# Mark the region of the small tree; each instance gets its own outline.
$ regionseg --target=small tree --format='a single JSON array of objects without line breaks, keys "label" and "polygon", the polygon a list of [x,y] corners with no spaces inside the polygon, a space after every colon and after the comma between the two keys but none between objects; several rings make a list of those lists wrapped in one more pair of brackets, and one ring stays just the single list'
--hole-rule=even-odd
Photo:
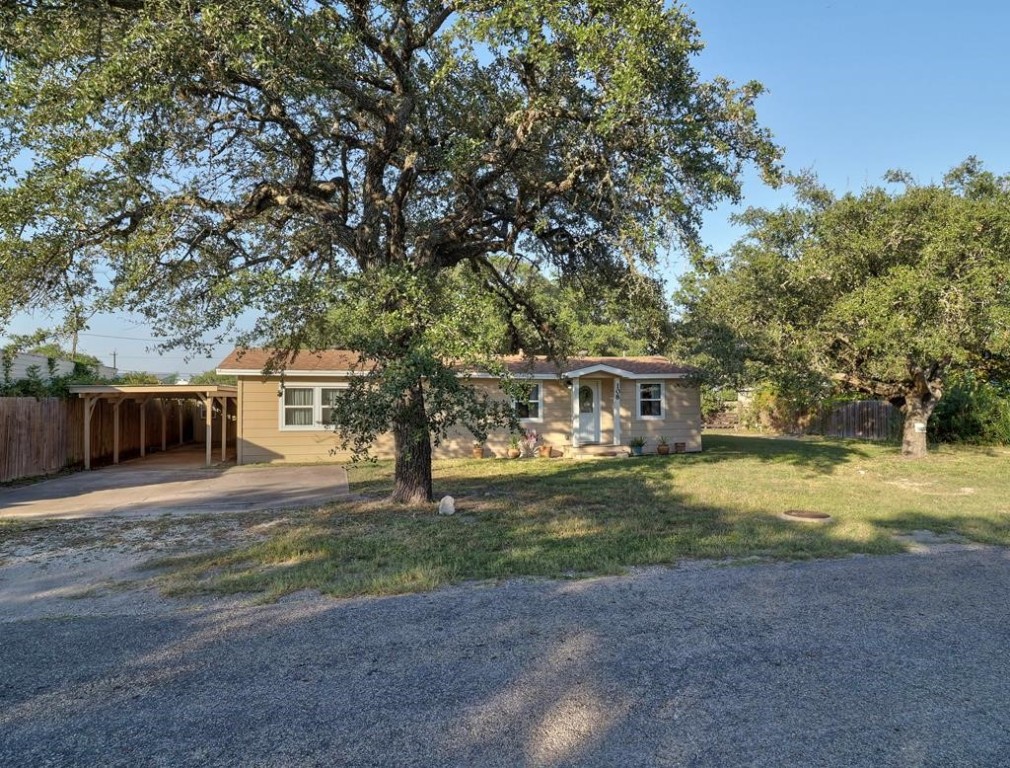
[{"label": "small tree", "polygon": [[1010,262],[1006,245],[1010,240],[1010,178],[987,173],[971,158],[936,185],[916,185],[899,173],[888,178],[905,185],[902,191],[874,188],[837,198],[807,179],[798,181],[799,204],[774,211],[751,209],[739,218],[750,230],[724,260],[703,264],[685,281],[679,298],[685,311],[683,330],[699,360],[725,378],[776,381],[783,390],[828,393],[834,387],[887,399],[904,413],[903,454],[916,457],[927,454],[927,421],[943,394],[946,374],[952,370],[1003,368],[1010,352]]}]

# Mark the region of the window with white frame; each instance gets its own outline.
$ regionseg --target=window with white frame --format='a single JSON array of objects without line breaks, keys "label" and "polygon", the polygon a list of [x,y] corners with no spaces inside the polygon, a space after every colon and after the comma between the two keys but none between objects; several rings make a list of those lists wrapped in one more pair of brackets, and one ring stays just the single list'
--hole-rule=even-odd
[{"label": "window with white frame", "polygon": [[522,420],[537,421],[542,421],[542,388],[540,384],[533,384],[530,388],[527,397],[516,400],[516,410],[517,418]]},{"label": "window with white frame", "polygon": [[638,387],[638,419],[663,419],[664,385],[660,382],[639,382]]},{"label": "window with white frame", "polygon": [[319,391],[320,393],[320,423],[326,427],[332,426],[333,421],[332,416],[332,408],[341,388],[333,387],[321,387]]},{"label": "window with white frame", "polygon": [[281,399],[281,430],[323,430],[332,423],[332,407],[334,399],[343,387],[330,386],[284,386]]}]

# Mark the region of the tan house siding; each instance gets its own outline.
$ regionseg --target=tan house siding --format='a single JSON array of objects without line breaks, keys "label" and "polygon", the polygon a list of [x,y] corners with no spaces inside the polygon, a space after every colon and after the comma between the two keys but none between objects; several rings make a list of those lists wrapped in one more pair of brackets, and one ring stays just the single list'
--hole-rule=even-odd
[{"label": "tan house siding", "polygon": [[[241,421],[239,443],[243,463],[284,462],[328,462],[350,459],[350,452],[339,450],[339,440],[333,431],[322,427],[310,430],[281,430],[281,400],[278,394],[281,382],[279,377],[241,380]],[[287,380],[291,387],[331,386],[347,382],[346,378],[321,377],[309,379]],[[377,455],[392,455],[392,436],[382,435],[376,443]]]},{"label": "tan house siding", "polygon": [[[238,376],[238,461],[243,464],[267,462],[336,462],[349,460],[350,452],[339,450],[339,438],[330,429],[281,430],[280,377]],[[684,442],[688,451],[701,450],[700,394],[697,388],[681,385],[675,380],[664,380],[664,417],[662,421],[645,421],[635,418],[637,405],[637,380],[621,379],[620,444],[627,445],[634,436],[647,436],[646,452],[655,452],[659,435],[665,435],[670,444]],[[533,429],[560,455],[571,445],[572,419],[571,389],[555,378],[538,380],[542,390],[542,420],[523,420],[524,428]],[[599,382],[600,404],[600,444],[611,445],[614,441],[614,386],[617,379],[612,376],[593,376],[580,380]],[[436,458],[462,457],[471,455],[473,437],[464,427],[456,427],[434,451]],[[326,387],[347,383],[347,377],[312,375],[285,378],[287,387]],[[485,456],[505,456],[510,437],[507,430],[495,430],[487,441]],[[391,433],[378,438],[372,450],[373,455],[384,459],[393,457],[393,441]],[[474,385],[503,397],[494,379],[473,379]]]},{"label": "tan house siding", "polygon": [[665,436],[672,452],[676,443],[684,443],[686,452],[701,451],[701,415],[700,390],[695,387],[683,386],[669,380],[664,383],[664,418],[660,420],[643,419],[638,416],[638,381],[625,381],[622,390],[622,417],[627,419],[623,424],[628,428],[626,433],[622,428],[622,442],[626,444],[634,437],[645,437],[647,441],[644,452],[655,453],[660,436]]}]

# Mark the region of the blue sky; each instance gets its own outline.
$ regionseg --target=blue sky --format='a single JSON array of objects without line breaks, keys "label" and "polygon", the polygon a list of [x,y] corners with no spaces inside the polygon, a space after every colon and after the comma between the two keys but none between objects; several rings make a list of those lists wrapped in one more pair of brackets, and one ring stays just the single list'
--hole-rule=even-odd
[{"label": "blue sky", "polygon": [[[759,117],[786,149],[785,164],[791,170],[811,169],[835,192],[854,191],[878,182],[889,168],[907,169],[921,182],[936,180],[970,154],[977,155],[992,171],[1010,173],[1010,48],[1004,39],[1010,27],[1010,6],[986,1],[959,3],[901,0],[805,2],[798,0],[715,0],[690,4],[707,47],[697,63],[704,77],[722,75],[738,82],[756,79],[770,91],[758,102]],[[212,367],[229,350],[223,347],[215,357],[185,361],[180,353],[159,360],[148,353],[150,330],[123,317],[97,318],[80,341],[81,348],[111,363],[111,352],[116,349],[121,369],[198,372]],[[739,234],[726,221],[735,208],[725,204],[705,218],[704,239],[715,251],[724,251]],[[743,205],[773,206],[788,200],[788,192],[767,190],[752,172],[746,178]],[[672,286],[686,264],[674,254],[664,270]],[[31,331],[43,318],[21,320],[14,331]]]}]

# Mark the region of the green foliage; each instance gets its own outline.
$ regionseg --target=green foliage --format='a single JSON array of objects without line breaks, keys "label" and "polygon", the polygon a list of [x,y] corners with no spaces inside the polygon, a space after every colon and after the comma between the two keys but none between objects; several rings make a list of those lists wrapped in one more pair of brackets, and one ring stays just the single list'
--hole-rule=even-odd
[{"label": "green foliage", "polygon": [[701,409],[703,422],[707,423],[715,419],[730,408],[735,408],[739,397],[735,390],[714,387],[702,384],[700,388],[701,398]]},{"label": "green foliage", "polygon": [[818,404],[814,399],[807,397],[800,391],[790,391],[782,389],[774,382],[764,382],[749,392],[749,396],[740,414],[740,424],[747,429],[780,433],[798,434],[806,432],[816,412]]},{"label": "green foliage", "polygon": [[237,377],[233,375],[218,374],[215,370],[210,370],[193,376],[190,380],[190,384],[197,385],[231,385],[233,386],[237,384]]},{"label": "green foliage", "polygon": [[44,377],[38,365],[29,366],[23,379],[13,380],[10,375],[10,355],[4,354],[3,359],[3,375],[0,381],[0,397],[33,397],[37,398],[54,397],[69,398],[69,387],[73,385],[108,383],[96,374],[95,369],[85,363],[75,362],[71,373],[63,376],[57,376],[54,372],[53,358],[49,358],[49,370]]},{"label": "green foliage", "polygon": [[970,372],[964,372],[951,375],[943,400],[938,405],[929,426],[930,440],[934,442],[959,442],[988,445],[1010,445],[1010,392],[1005,385],[994,384]]},{"label": "green foliage", "polygon": [[141,372],[129,372],[119,375],[113,383],[128,386],[156,386],[163,383],[157,376],[151,373]]},{"label": "green foliage", "polygon": [[961,370],[999,370],[1010,355],[1010,286],[1006,245],[1010,240],[1010,178],[985,173],[976,161],[969,161],[953,171],[942,185],[908,186],[900,191],[875,188],[837,198],[807,179],[797,179],[798,203],[774,211],[751,209],[739,218],[750,230],[723,260],[699,262],[696,271],[685,279],[678,299],[685,312],[682,330],[696,362],[707,367],[716,378],[735,384],[767,380],[792,398],[818,399],[840,391],[861,392],[902,407],[909,421],[925,420],[942,396],[947,372]]}]

